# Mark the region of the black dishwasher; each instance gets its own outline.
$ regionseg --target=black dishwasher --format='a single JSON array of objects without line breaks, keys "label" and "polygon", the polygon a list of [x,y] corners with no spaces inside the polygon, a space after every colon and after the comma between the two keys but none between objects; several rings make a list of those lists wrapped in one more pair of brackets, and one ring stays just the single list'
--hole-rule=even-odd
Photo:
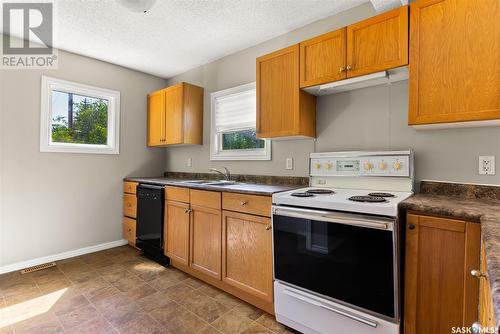
[{"label": "black dishwasher", "polygon": [[164,197],[164,192],[163,187],[159,186],[144,184],[140,184],[137,188],[137,215],[136,238],[136,247],[142,250],[145,255],[163,264],[169,264],[169,258],[164,255],[163,245],[164,245],[163,235]]}]

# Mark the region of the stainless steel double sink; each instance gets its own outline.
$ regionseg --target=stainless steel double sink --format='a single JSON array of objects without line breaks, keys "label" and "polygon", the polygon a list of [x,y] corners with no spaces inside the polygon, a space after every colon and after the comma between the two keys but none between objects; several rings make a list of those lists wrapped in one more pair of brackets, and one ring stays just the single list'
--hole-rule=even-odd
[{"label": "stainless steel double sink", "polygon": [[178,183],[187,184],[199,185],[216,186],[226,186],[238,184],[242,184],[235,181],[219,180],[190,180],[186,181],[182,181]]}]

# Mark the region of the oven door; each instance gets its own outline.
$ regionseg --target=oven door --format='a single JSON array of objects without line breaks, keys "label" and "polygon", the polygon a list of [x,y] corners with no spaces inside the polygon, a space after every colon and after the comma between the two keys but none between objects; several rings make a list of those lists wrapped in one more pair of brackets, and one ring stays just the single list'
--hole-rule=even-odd
[{"label": "oven door", "polygon": [[311,292],[384,318],[394,321],[398,321],[398,300],[397,285],[398,279],[395,224],[395,220],[371,216],[337,212],[273,206],[273,241],[274,275],[276,280]]}]

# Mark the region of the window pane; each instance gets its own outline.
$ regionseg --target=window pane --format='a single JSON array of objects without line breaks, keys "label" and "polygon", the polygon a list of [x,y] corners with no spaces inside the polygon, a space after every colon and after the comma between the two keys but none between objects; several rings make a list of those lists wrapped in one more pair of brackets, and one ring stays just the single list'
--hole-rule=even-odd
[{"label": "window pane", "polygon": [[108,112],[109,100],[58,91],[52,91],[52,112],[51,135],[52,142],[61,143],[91,144],[98,145],[107,145],[108,120]]},{"label": "window pane", "polygon": [[222,150],[230,150],[253,149],[263,149],[265,145],[265,141],[261,139],[256,138],[256,129],[245,130],[232,132],[222,133]]}]

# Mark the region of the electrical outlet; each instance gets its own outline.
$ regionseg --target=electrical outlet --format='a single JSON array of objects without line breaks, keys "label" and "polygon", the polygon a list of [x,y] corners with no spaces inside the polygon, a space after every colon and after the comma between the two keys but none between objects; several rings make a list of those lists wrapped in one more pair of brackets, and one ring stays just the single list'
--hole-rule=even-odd
[{"label": "electrical outlet", "polygon": [[192,158],[191,157],[187,159],[187,165],[188,167],[192,167]]},{"label": "electrical outlet", "polygon": [[286,165],[285,169],[290,170],[294,169],[293,168],[293,158],[286,158]]},{"label": "electrical outlet", "polygon": [[479,168],[478,170],[480,175],[495,175],[495,156],[479,156]]}]

